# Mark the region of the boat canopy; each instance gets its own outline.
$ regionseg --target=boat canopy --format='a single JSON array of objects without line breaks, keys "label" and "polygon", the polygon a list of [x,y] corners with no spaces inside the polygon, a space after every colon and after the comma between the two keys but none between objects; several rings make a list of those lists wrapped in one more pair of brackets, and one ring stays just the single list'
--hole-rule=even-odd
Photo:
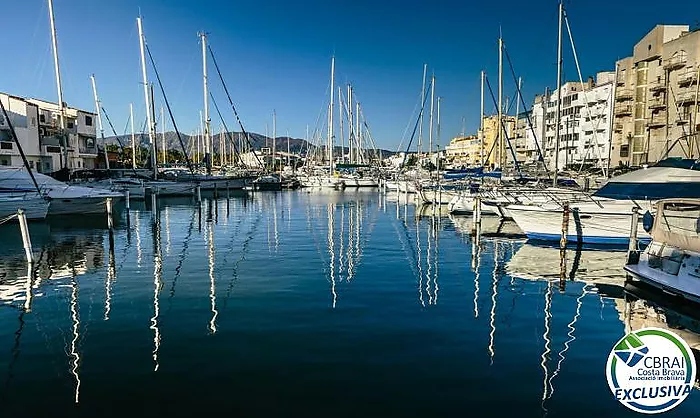
[{"label": "boat canopy", "polygon": [[651,200],[677,198],[700,198],[700,171],[691,169],[661,166],[656,166],[645,169],[641,169],[612,178],[605,185],[595,192],[593,196],[616,199]]},{"label": "boat canopy", "polygon": [[664,199],[657,202],[657,212],[655,216],[654,225],[651,234],[654,241],[662,243],[685,250],[690,250],[696,252],[700,252],[700,199]]}]

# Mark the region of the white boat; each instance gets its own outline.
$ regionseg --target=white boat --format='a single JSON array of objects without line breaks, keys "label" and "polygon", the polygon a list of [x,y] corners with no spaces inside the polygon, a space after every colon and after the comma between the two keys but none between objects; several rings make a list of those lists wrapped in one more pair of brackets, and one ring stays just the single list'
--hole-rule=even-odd
[{"label": "white boat", "polygon": [[124,194],[128,190],[130,199],[145,199],[146,194],[150,192],[150,189],[143,180],[125,177],[123,178],[106,179],[75,185],[83,185],[87,187],[95,187]]},{"label": "white boat", "polygon": [[147,181],[145,184],[152,192],[160,196],[190,196],[194,194],[196,189],[196,184],[191,182],[162,180],[157,180],[155,181]]},{"label": "white boat", "polygon": [[37,220],[45,219],[48,213],[51,201],[49,198],[42,196],[35,192],[36,193],[28,193],[22,196],[18,195],[13,196],[9,195],[0,194],[0,220],[4,219],[17,213],[18,209],[22,209],[28,219]]},{"label": "white boat", "polygon": [[665,199],[657,202],[651,234],[652,241],[642,253],[637,258],[634,252],[630,254],[628,264],[623,268],[634,279],[645,282],[661,289],[666,292],[680,295],[696,302],[700,302],[700,199]]},{"label": "white boat", "polygon": [[[47,216],[79,214],[89,214],[106,213],[106,199],[111,198],[116,203],[123,200],[123,194],[102,189],[69,185],[42,174],[34,172],[33,174],[38,184],[41,193],[50,198],[51,202]],[[0,190],[12,196],[22,196],[29,192],[36,190],[28,171],[23,168],[1,168],[0,173]]]},{"label": "white boat", "polygon": [[[571,202],[568,226],[566,235],[569,242],[576,243],[621,245],[629,243],[633,207],[640,207],[642,212],[650,208],[650,204],[646,202],[637,202],[629,200],[618,200],[595,198],[587,202]],[[507,208],[513,219],[523,231],[529,239],[549,241],[560,241],[562,232],[564,211],[563,203],[557,202],[552,202],[540,205],[511,205]],[[638,235],[641,240],[650,240],[649,236],[638,221]]]}]

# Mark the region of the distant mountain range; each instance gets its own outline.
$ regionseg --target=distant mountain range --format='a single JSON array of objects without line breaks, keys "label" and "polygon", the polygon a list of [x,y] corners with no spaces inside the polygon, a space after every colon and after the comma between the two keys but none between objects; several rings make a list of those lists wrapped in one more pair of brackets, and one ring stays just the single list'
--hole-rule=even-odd
[{"label": "distant mountain range", "polygon": [[[303,139],[289,137],[289,146],[290,152],[294,153],[307,152],[317,147]],[[273,139],[257,133],[249,133],[250,141],[254,149],[259,151],[262,147],[272,147],[273,143]],[[131,134],[115,136],[106,137],[105,140],[108,145],[119,145],[119,140],[126,147],[131,147]],[[165,132],[166,147],[170,149],[182,150],[176,132],[172,131]],[[180,133],[180,137],[188,153],[191,153],[193,146],[196,146],[196,136]],[[231,138],[238,147],[238,139],[243,137],[242,132],[231,132],[223,134],[226,142],[227,152],[230,152],[230,144],[227,138]],[[277,137],[276,144],[277,151],[287,152],[287,136],[283,137]],[[137,146],[148,147],[149,145],[148,135],[136,134],[136,140]],[[215,153],[219,153],[220,143],[220,138],[218,132],[212,139],[213,148]],[[160,151],[162,147],[162,137],[159,132],[157,135],[157,147]],[[380,150],[384,157],[395,154],[395,151]],[[342,147],[336,146],[335,148],[339,153]]]}]

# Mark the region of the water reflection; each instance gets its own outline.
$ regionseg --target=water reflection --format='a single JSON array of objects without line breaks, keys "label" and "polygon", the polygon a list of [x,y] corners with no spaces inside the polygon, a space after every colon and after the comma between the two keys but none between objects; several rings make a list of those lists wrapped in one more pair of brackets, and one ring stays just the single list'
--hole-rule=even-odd
[{"label": "water reflection", "polygon": [[[154,371],[158,371],[159,367],[159,362],[158,355],[161,342],[161,335],[158,322],[160,313],[159,298],[159,293],[163,286],[162,273],[161,235],[160,212],[154,207],[152,226],[153,240],[153,261],[154,259],[153,282],[154,287],[153,294],[153,315],[150,320],[150,328],[153,332],[153,342],[154,346],[152,351],[152,355],[154,366]],[[155,203],[155,199],[152,201]]]}]

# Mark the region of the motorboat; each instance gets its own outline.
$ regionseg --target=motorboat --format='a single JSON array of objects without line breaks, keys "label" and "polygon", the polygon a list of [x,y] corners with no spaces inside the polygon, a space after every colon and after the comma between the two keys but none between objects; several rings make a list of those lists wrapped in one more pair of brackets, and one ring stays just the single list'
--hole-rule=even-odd
[{"label": "motorboat", "polygon": [[36,192],[28,192],[23,195],[0,193],[0,222],[5,219],[17,213],[19,209],[23,210],[27,219],[34,220],[41,220],[46,218],[50,207],[51,199]]},{"label": "motorboat", "polygon": [[654,215],[649,212],[644,215],[645,223],[650,232],[652,240],[643,252],[632,251],[624,268],[633,280],[645,282],[662,290],[667,293],[675,294],[700,303],[700,199],[662,199],[656,203],[656,211]]},{"label": "motorboat", "polygon": [[[39,187],[40,192],[51,199],[47,216],[82,214],[93,214],[106,213],[106,199],[111,199],[116,203],[122,201],[124,196],[122,193],[96,188],[69,185],[40,173],[32,172]],[[36,193],[36,188],[28,171],[23,168],[0,168],[0,192],[9,197],[25,196],[29,193]]]}]

